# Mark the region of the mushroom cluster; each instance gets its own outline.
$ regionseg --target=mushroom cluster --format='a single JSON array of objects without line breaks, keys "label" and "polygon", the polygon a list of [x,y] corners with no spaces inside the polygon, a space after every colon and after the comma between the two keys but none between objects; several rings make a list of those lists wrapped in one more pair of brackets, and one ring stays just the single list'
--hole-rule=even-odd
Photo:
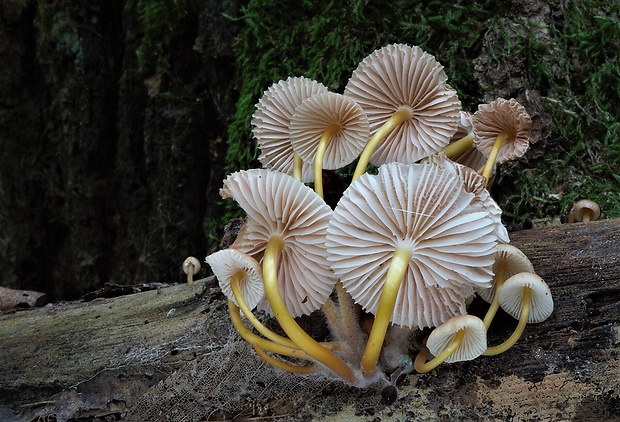
[{"label": "mushroom cluster", "polygon": [[[243,339],[250,343],[262,359],[281,369],[299,374],[320,371],[335,374],[355,387],[385,382],[394,387],[394,379],[409,371],[428,372],[443,362],[456,362],[504,352],[520,338],[526,323],[543,321],[554,310],[550,291],[521,251],[509,245],[509,238],[501,219],[502,211],[487,189],[496,165],[522,156],[527,149],[531,121],[523,106],[513,99],[482,104],[474,114],[462,110],[456,91],[449,85],[443,67],[431,55],[414,46],[393,43],[372,53],[355,68],[343,94],[332,92],[321,83],[302,77],[290,77],[271,86],[257,104],[252,123],[264,168],[240,171],[227,176],[220,194],[237,202],[248,217],[231,247],[206,257],[228,299],[231,321]],[[323,198],[323,169],[340,169],[358,159],[352,180],[333,209]],[[504,344],[488,347],[486,333],[499,307],[519,320],[519,326]],[[332,341],[317,341],[297,324],[296,317],[322,310],[332,333]],[[407,356],[410,336],[402,334],[434,328],[414,362]],[[484,320],[468,314],[467,308],[476,293],[492,304]],[[253,312],[262,312],[275,318],[283,334],[268,329]],[[368,162],[378,167],[376,174],[367,173]],[[383,373],[399,374],[389,380]]]}]

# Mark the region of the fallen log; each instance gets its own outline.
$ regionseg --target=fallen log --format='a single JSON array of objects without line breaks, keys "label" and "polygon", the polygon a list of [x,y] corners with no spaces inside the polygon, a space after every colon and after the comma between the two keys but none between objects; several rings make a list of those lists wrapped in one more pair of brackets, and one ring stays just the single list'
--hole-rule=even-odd
[{"label": "fallen log", "polygon": [[[43,308],[11,312],[0,316],[0,420],[174,420],[246,420],[251,419],[306,420],[330,417],[336,420],[438,420],[448,419],[483,420],[620,420],[620,219],[581,224],[563,225],[511,233],[512,242],[529,256],[537,273],[549,284],[555,301],[554,314],[544,323],[528,325],[523,337],[506,353],[462,363],[444,364],[428,374],[410,374],[400,380],[398,399],[391,405],[383,404],[379,387],[356,389],[322,375],[301,376],[284,373],[261,362],[244,342],[239,341],[228,320],[225,301],[212,277],[195,282],[192,286],[180,285],[108,299],[49,305]],[[517,325],[502,313],[489,334],[489,342],[498,342]],[[477,299],[470,308],[473,313],[483,313],[486,305]]]}]

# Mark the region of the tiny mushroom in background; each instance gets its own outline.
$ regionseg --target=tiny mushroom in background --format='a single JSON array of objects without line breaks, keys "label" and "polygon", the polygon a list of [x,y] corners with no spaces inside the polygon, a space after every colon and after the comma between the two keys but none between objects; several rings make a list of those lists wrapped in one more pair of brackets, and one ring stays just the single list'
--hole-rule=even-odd
[{"label": "tiny mushroom in background", "polygon": [[306,182],[311,182],[313,178],[313,172],[310,164],[305,164],[294,152],[290,141],[289,128],[290,120],[296,108],[307,98],[319,93],[325,93],[329,91],[323,84],[304,77],[291,77],[273,84],[264,94],[256,105],[256,110],[252,117],[253,134],[257,140],[261,153],[258,158],[264,167],[295,176],[299,180]]},{"label": "tiny mushroom in background", "polygon": [[574,204],[569,214],[568,219],[568,223],[581,222],[588,222],[597,220],[600,216],[601,211],[599,206],[596,202],[586,199],[582,199]]},{"label": "tiny mushroom in background", "polygon": [[506,351],[515,344],[522,334],[527,323],[537,323],[545,320],[551,315],[554,306],[552,296],[548,285],[536,274],[527,272],[523,272],[514,275],[505,281],[498,294],[501,307],[505,311],[519,321],[518,325],[511,336],[503,343],[497,346],[489,347],[482,355],[489,356],[496,355]]},{"label": "tiny mushroom in background", "polygon": [[193,276],[198,273],[201,269],[201,262],[196,258],[191,256],[185,259],[183,263],[182,268],[185,274],[187,274],[187,281],[189,285],[193,285]]},{"label": "tiny mushroom in background", "polygon": [[473,295],[473,286],[484,287],[491,286],[493,255],[498,240],[495,231],[495,222],[486,211],[470,206],[476,196],[467,192],[461,179],[448,171],[433,165],[388,163],[380,167],[378,175],[364,174],[349,186],[337,206],[327,231],[326,245],[331,268],[353,300],[375,316],[362,361],[362,372],[368,378],[374,374],[389,323],[410,327],[438,326],[453,316],[464,314],[467,299]]},{"label": "tiny mushroom in background", "polygon": [[308,98],[298,106],[290,120],[290,141],[294,150],[304,162],[314,164],[314,188],[319,196],[323,198],[322,168],[332,170],[342,168],[355,160],[362,151],[369,137],[369,128],[368,119],[364,111],[356,102],[349,98],[339,94],[329,92],[324,94],[318,94]]},{"label": "tiny mushroom in background", "polygon": [[[414,366],[417,372],[424,373],[431,371],[443,362],[450,363],[471,360],[481,355],[487,348],[487,344],[486,329],[482,321],[477,317],[470,315],[461,315],[452,318],[433,330],[429,336],[426,343],[426,347],[420,351],[414,362]],[[429,351],[435,356],[431,361],[426,362]]]},{"label": "tiny mushroom in background", "polygon": [[474,145],[488,159],[481,172],[489,184],[493,168],[496,162],[501,163],[514,160],[524,155],[529,147],[529,141],[531,125],[531,119],[525,108],[514,99],[507,100],[500,98],[488,104],[482,104],[478,106],[478,110],[474,113]]},{"label": "tiny mushroom in background", "polygon": [[396,161],[411,164],[444,148],[457,129],[461,104],[455,90],[446,83],[447,79],[443,66],[431,55],[425,52],[420,47],[401,44],[392,44],[375,51],[364,59],[353,73],[345,88],[344,94],[359,103],[368,116],[372,138],[368,142],[361,155],[353,177],[353,181],[364,173],[369,162],[378,166],[385,163]]},{"label": "tiny mushroom in background", "polygon": [[220,193],[223,198],[232,197],[247,213],[247,221],[231,247],[241,250],[262,263],[265,292],[271,311],[286,334],[297,346],[311,357],[331,369],[350,384],[357,385],[357,379],[351,368],[328,348],[319,343],[302,330],[293,318],[319,309],[332,293],[336,280],[329,267],[324,244],[327,227],[333,211],[313,190],[294,178],[281,172],[259,169],[235,172],[228,176]]}]

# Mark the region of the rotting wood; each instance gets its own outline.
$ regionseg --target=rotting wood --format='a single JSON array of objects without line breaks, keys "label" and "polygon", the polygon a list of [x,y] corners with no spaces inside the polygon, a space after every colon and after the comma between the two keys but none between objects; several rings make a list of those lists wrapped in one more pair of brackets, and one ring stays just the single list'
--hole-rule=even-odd
[{"label": "rotting wood", "polygon": [[[461,364],[443,365],[426,375],[409,374],[401,386],[398,400],[391,407],[381,404],[379,394],[372,390],[350,394],[329,417],[353,420],[391,419],[395,420],[462,419],[503,420],[620,420],[620,219],[583,224],[565,225],[511,233],[512,242],[529,256],[535,269],[548,283],[554,296],[555,308],[553,315],[544,323],[528,325],[523,338],[508,352],[493,358],[481,358]],[[210,349],[229,341],[231,333],[223,300],[211,279],[196,282],[193,286],[182,285],[116,298],[83,303],[58,304],[44,308],[0,315],[0,420],[33,420],[38,416],[55,414],[59,419],[108,413],[122,416],[153,385],[166,378],[176,369],[207,355]],[[499,342],[517,324],[501,314],[490,332],[489,342]],[[483,313],[486,306],[477,300],[472,306],[472,313]],[[273,405],[269,414],[274,417],[285,410]]]}]

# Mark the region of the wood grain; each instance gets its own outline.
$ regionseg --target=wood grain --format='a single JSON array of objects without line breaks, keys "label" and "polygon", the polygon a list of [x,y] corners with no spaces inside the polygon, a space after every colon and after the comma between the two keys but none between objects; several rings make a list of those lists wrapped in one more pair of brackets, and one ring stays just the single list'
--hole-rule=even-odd
[{"label": "wood grain", "polygon": [[[544,323],[528,325],[524,335],[512,349],[496,357],[480,358],[470,362],[440,366],[429,374],[409,374],[399,386],[399,398],[391,406],[383,405],[376,389],[365,390],[347,389],[348,394],[338,396],[338,409],[321,416],[319,408],[309,419],[327,417],[342,420],[450,420],[620,420],[620,219],[581,224],[564,225],[511,233],[512,243],[528,255],[536,271],[550,286],[555,302],[554,314]],[[213,279],[196,281],[193,286],[181,285],[109,299],[52,305],[42,308],[9,313],[0,316],[0,420],[34,420],[39,417],[54,415],[60,420],[97,414],[122,418],[149,389],[189,363],[202,358],[231,340],[232,333],[223,298]],[[501,342],[517,323],[501,312],[489,333],[489,343]],[[483,314],[487,305],[477,299],[471,306],[471,313]],[[275,405],[270,416],[277,417],[279,409]],[[330,396],[320,398],[329,403]],[[282,414],[280,420],[289,420]]]}]

